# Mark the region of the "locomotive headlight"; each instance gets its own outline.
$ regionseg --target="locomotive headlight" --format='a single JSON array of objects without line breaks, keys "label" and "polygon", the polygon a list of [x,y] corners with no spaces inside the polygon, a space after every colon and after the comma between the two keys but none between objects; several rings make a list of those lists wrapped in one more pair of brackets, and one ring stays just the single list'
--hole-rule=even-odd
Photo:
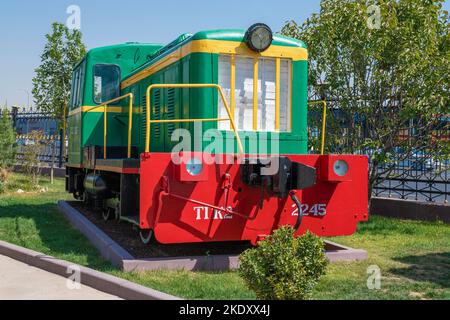
[{"label": "locomotive headlight", "polygon": [[335,162],[333,168],[335,174],[340,177],[344,177],[348,172],[349,170],[349,166],[347,162],[342,160],[339,160]]},{"label": "locomotive headlight", "polygon": [[193,158],[187,162],[186,167],[187,172],[192,176],[199,176],[203,171],[203,165],[201,160],[196,158]]},{"label": "locomotive headlight", "polygon": [[247,32],[245,36],[245,41],[248,47],[252,50],[258,52],[262,52],[268,49],[272,43],[273,39],[273,33],[269,26],[261,23],[257,23],[250,27]]}]

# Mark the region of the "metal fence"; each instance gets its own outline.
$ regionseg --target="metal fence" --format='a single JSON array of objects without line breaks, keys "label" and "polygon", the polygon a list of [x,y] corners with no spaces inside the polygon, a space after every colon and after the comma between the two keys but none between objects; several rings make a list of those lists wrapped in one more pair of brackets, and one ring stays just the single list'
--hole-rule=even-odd
[{"label": "metal fence", "polygon": [[34,145],[39,145],[38,159],[40,163],[50,166],[52,164],[61,168],[64,166],[64,144],[63,133],[59,120],[55,119],[53,115],[47,113],[36,111],[24,111],[20,112],[16,107],[11,112],[11,116],[14,128],[17,134],[17,162],[19,165],[23,163],[27,146]]},{"label": "metal fence", "polygon": [[[391,156],[389,162],[379,166],[377,169],[381,176],[374,188],[374,195],[380,197],[389,197],[407,200],[447,203],[450,199],[450,164],[449,155],[444,154],[438,157],[439,152],[429,152],[429,150],[418,150],[409,154],[406,158],[401,150],[395,150]],[[18,152],[17,160],[20,164],[23,160],[24,150],[29,143],[38,143],[42,146],[39,156],[40,161],[48,165],[52,163],[63,168],[65,158],[63,145],[67,142],[63,139],[63,134],[58,121],[52,115],[40,112],[19,112],[16,108],[11,114],[17,134]],[[327,123],[327,153],[346,153],[351,149],[352,153],[368,155],[370,162],[376,150],[357,148],[364,143],[366,136],[364,121],[353,115],[351,121],[348,121],[349,117],[342,113],[341,109],[330,107]],[[311,108],[309,116],[310,122],[310,139],[311,153],[318,153],[320,146],[320,141],[322,114],[320,108]],[[443,119],[442,125],[433,131],[433,139],[450,143],[450,119]],[[410,127],[404,128],[403,132],[406,136],[414,131],[414,125],[412,122]],[[39,139],[35,140],[36,132],[40,132]],[[350,128],[354,134],[347,134]]]},{"label": "metal fence", "polygon": [[[377,197],[386,197],[407,200],[446,203],[450,200],[450,165],[449,154],[439,149],[439,145],[450,143],[450,119],[446,116],[431,132],[432,140],[441,142],[430,145],[426,145],[416,150],[405,151],[400,148],[394,148],[389,155],[389,160],[375,168],[380,175],[374,187],[373,194]],[[326,139],[326,153],[350,153],[367,155],[372,167],[374,155],[376,157],[377,150],[362,147],[367,137],[367,129],[365,121],[356,115],[348,116],[335,104],[331,103],[328,112]],[[310,139],[311,153],[317,153],[320,145],[321,111],[317,108],[310,108]],[[412,135],[416,134],[416,127],[413,120],[409,125],[399,131],[400,139],[406,139]]]}]

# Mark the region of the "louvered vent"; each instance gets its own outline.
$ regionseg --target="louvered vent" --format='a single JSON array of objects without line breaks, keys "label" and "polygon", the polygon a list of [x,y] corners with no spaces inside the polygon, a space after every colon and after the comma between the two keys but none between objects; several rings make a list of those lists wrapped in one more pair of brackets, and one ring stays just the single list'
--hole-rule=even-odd
[{"label": "louvered vent", "polygon": [[[153,100],[151,105],[153,109],[153,113],[151,115],[153,120],[161,120],[161,94],[160,90],[155,90],[152,95]],[[143,141],[147,140],[146,139],[146,115],[147,109],[146,100],[146,96],[142,96],[142,133]],[[152,129],[151,134],[152,139],[159,139],[161,135],[161,124],[151,124]]]},{"label": "louvered vent", "polygon": [[[168,89],[167,108],[167,119],[170,120],[174,120],[175,118],[175,89],[171,88],[172,89]],[[174,123],[170,123],[169,125],[168,123],[168,135],[170,138],[175,130],[175,125]]]},{"label": "louvered vent", "polygon": [[142,105],[141,103],[142,109],[142,121],[141,126],[142,130],[141,131],[142,137],[142,141],[146,142],[146,115],[147,113],[146,96],[145,94],[142,98]]},{"label": "louvered vent", "polygon": [[[153,120],[161,120],[161,89],[160,91],[159,89],[154,91],[153,102],[153,109],[154,111],[153,116]],[[152,124],[153,131],[152,133],[155,138],[155,139],[159,139],[161,135],[161,125],[159,124]]]}]

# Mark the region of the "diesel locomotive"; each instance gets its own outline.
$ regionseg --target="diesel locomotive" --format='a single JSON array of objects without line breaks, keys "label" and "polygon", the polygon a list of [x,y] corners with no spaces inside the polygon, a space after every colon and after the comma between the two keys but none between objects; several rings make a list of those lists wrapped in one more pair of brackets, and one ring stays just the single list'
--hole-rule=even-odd
[{"label": "diesel locomotive", "polygon": [[368,220],[368,160],[365,156],[308,154],[308,49],[302,41],[275,34],[265,24],[257,24],[246,30],[214,30],[182,35],[169,45],[130,43],[92,49],[74,69],[70,104],[67,118],[68,150],[66,189],[77,199],[100,212],[105,220],[116,219],[128,222],[136,227],[143,242],[148,243],[153,239],[162,244],[239,241],[248,241],[255,245],[283,225],[293,225],[298,237],[308,230],[320,236],[341,236],[354,234],[359,222]]}]

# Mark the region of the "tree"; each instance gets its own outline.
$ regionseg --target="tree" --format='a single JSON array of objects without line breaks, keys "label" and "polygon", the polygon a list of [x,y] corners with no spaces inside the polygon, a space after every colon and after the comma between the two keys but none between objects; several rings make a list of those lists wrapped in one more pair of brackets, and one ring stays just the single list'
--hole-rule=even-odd
[{"label": "tree", "polygon": [[45,147],[44,141],[42,138],[44,134],[42,131],[33,131],[27,135],[27,141],[23,148],[23,157],[22,164],[25,172],[29,179],[30,186],[33,188],[37,187],[39,183],[39,178],[41,171],[41,165],[40,156]]},{"label": "tree", "polygon": [[442,0],[382,0],[378,1],[356,0],[322,0],[320,14],[314,14],[301,26],[290,20],[284,27],[281,33],[305,41],[310,49],[310,97],[319,96],[326,85],[326,98],[330,101],[331,113],[335,118],[332,132],[328,131],[328,152],[369,153],[371,157],[369,184],[371,197],[374,186],[387,176],[393,168],[392,163],[409,157],[420,150],[427,153],[440,150],[440,154],[448,157],[449,141],[436,141],[433,137],[433,130],[442,123],[441,116],[449,113],[450,38],[448,13],[442,9]]},{"label": "tree", "polygon": [[0,169],[7,170],[14,165],[15,161],[16,151],[16,137],[11,118],[7,109],[2,111],[2,116],[0,120]]},{"label": "tree", "polygon": [[82,35],[80,31],[76,30],[70,31],[64,24],[58,23],[53,23],[52,28],[52,33],[46,35],[47,42],[41,57],[41,64],[35,71],[36,75],[33,79],[33,94],[37,108],[45,112],[53,113],[55,117],[63,120],[63,116],[68,104],[70,94],[72,71],[75,64],[81,60],[86,53],[86,48],[82,41]]}]

